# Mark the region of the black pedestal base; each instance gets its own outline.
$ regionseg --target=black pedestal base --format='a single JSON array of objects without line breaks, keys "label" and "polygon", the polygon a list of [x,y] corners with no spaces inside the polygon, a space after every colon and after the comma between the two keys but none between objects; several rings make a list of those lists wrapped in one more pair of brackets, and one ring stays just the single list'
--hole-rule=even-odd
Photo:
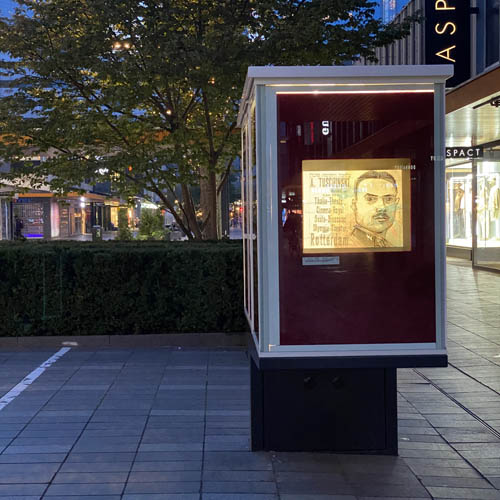
[{"label": "black pedestal base", "polygon": [[251,385],[251,439],[252,450],[296,451],[323,451],[352,453],[397,455],[397,423],[396,368],[334,368],[314,370],[308,369],[278,369],[264,370],[258,368],[250,355]]}]

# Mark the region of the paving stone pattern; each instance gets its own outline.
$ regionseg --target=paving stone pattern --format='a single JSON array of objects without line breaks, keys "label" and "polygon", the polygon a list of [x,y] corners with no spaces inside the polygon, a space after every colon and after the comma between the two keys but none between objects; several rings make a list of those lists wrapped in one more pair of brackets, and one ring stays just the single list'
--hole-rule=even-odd
[{"label": "paving stone pattern", "polygon": [[[253,453],[249,451],[249,387],[247,358],[243,351],[128,350],[69,351],[0,413],[0,499],[27,500],[51,499],[82,500],[281,500],[479,499],[500,499],[500,275],[472,269],[454,260],[448,267],[448,306],[450,367],[443,369],[398,370],[400,457],[296,453]],[[0,352],[0,392],[4,394],[55,351],[13,352]]]}]

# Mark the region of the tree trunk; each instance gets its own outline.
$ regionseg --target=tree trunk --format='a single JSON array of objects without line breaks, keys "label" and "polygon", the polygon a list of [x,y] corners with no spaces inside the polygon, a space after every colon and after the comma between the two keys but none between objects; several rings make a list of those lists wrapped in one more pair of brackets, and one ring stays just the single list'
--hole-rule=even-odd
[{"label": "tree trunk", "polygon": [[[149,190],[157,195],[160,199],[163,205],[162,205],[164,209],[171,213],[175,220],[178,225],[184,233],[190,240],[198,236],[190,230],[189,223],[187,217],[183,217],[181,213],[178,212],[168,198],[168,195],[161,190],[154,184],[149,186]],[[201,234],[198,235],[199,239],[201,239]]]},{"label": "tree trunk", "polygon": [[192,201],[191,195],[189,191],[189,187],[185,184],[181,184],[182,194],[182,202],[185,216],[187,220],[187,225],[191,231],[195,239],[202,239],[202,234],[198,225],[196,217],[195,208]]},{"label": "tree trunk", "polygon": [[217,192],[216,173],[212,169],[202,168],[202,177],[200,180],[200,203],[202,212],[203,226],[203,239],[218,239],[217,228]]}]

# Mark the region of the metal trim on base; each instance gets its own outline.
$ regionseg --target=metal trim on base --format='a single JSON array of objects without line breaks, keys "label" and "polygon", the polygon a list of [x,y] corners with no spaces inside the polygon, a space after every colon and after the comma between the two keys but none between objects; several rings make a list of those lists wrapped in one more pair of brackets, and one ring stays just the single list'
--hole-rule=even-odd
[{"label": "metal trim on base", "polygon": [[259,370],[306,369],[352,368],[411,368],[444,367],[448,367],[448,357],[446,354],[410,355],[396,355],[392,356],[388,355],[372,356],[340,356],[282,357],[261,357],[257,352],[253,338],[249,335],[248,342],[248,350]]}]

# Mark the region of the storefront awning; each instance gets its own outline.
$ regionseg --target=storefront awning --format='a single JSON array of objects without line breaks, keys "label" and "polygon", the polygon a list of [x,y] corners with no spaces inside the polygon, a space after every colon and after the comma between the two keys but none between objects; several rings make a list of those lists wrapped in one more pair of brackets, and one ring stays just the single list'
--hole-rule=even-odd
[{"label": "storefront awning", "polygon": [[447,94],[446,99],[446,145],[450,147],[457,146],[466,146],[488,144],[500,140],[500,68],[497,68],[469,82]]}]

